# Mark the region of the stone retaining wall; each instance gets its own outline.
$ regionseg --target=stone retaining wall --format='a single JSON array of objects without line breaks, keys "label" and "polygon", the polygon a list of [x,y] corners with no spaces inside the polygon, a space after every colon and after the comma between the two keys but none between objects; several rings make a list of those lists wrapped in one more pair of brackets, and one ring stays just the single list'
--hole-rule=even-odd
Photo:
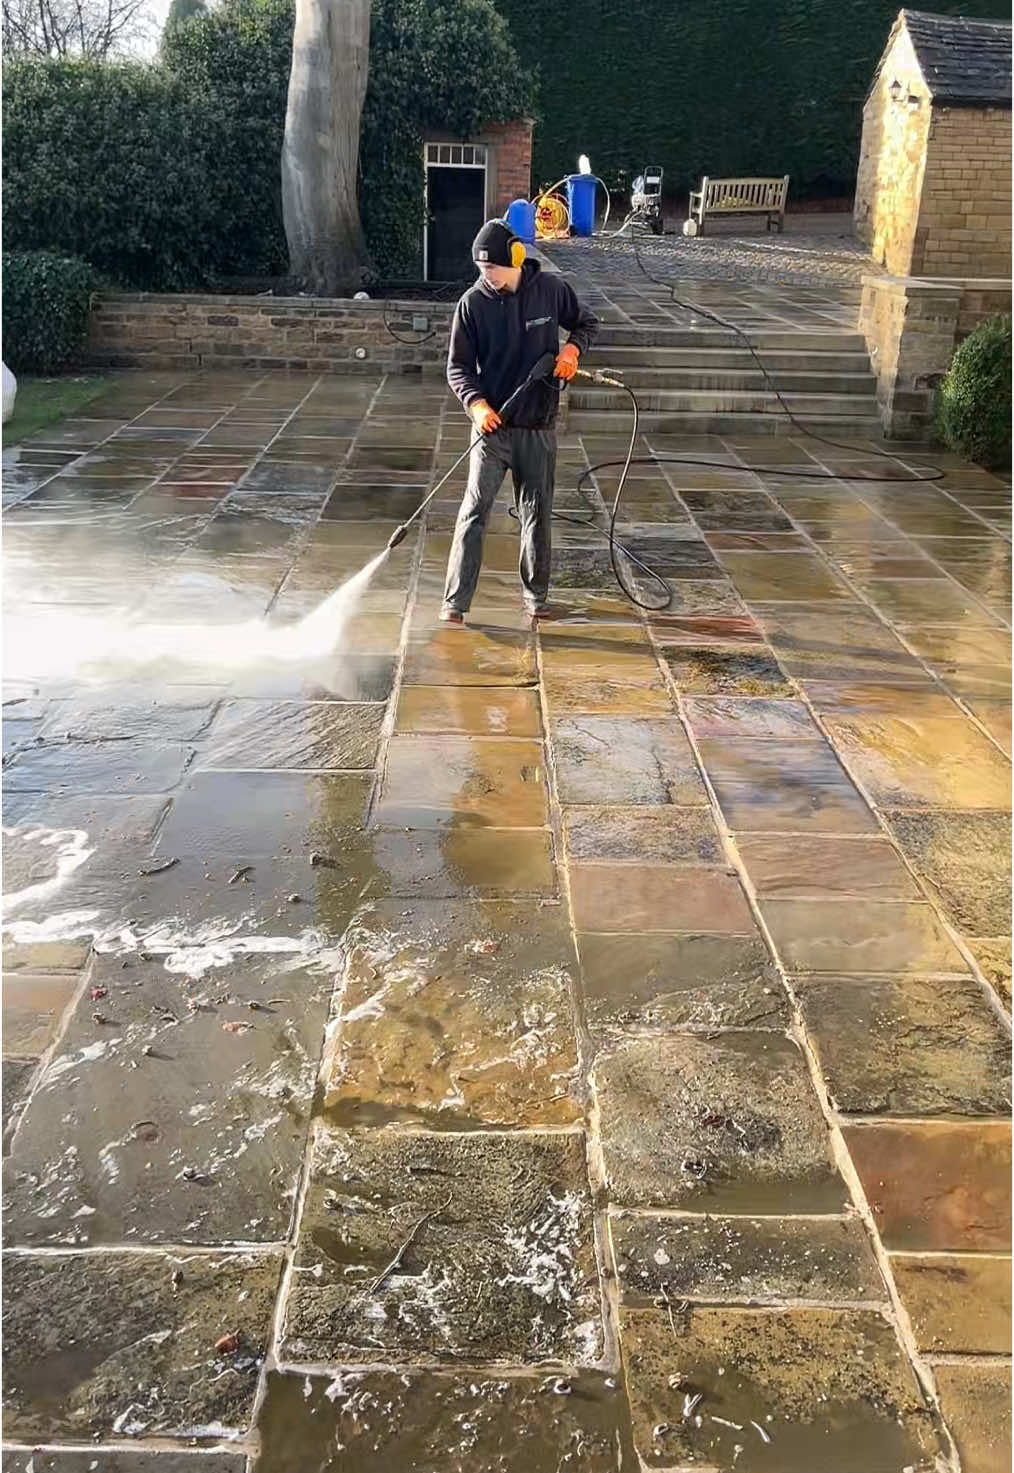
[{"label": "stone retaining wall", "polygon": [[108,293],[98,295],[90,315],[87,355],[90,366],[192,369],[288,369],[320,372],[443,371],[453,303],[393,302],[187,294]]},{"label": "stone retaining wall", "polygon": [[872,275],[864,277],[859,326],[865,337],[877,383],[877,396],[884,433],[897,438],[924,438],[931,430],[935,390],[949,367],[956,347],[984,319],[1011,310],[1011,282],[997,279],[938,280]]}]

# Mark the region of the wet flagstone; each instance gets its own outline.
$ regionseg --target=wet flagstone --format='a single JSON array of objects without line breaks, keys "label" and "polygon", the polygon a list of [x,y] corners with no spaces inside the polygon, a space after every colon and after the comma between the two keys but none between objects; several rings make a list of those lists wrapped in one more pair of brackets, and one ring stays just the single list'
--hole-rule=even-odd
[{"label": "wet flagstone", "polygon": [[565,804],[703,804],[707,798],[686,734],[678,719],[638,719],[589,715],[559,720],[554,726],[553,741],[559,798]]},{"label": "wet flagstone", "polygon": [[474,1374],[343,1372],[339,1377],[274,1373],[268,1375],[266,1396],[258,1421],[262,1450],[254,1465],[255,1473],[292,1473],[294,1456],[317,1473],[339,1473],[353,1465],[358,1473],[387,1473],[410,1469],[417,1473],[534,1473],[616,1473],[621,1448],[630,1457],[626,1400],[615,1379],[587,1372],[575,1376],[527,1378]]},{"label": "wet flagstone", "polygon": [[811,900],[761,899],[761,911],[784,963],[789,970],[858,975],[877,973],[936,974],[961,975],[969,968],[928,904],[860,899]]},{"label": "wet flagstone", "polygon": [[816,604],[808,605],[755,604],[752,608],[786,673],[797,680],[826,680],[842,679],[886,682],[925,683],[924,669],[893,634],[865,607],[844,603],[834,605]]},{"label": "wet flagstone", "polygon": [[90,743],[112,740],[188,741],[198,737],[211,722],[217,703],[215,688],[196,686],[162,686],[161,690],[130,687],[61,702],[54,706],[43,728],[45,741],[59,740]]},{"label": "wet flagstone", "polygon": [[13,1056],[34,1057],[41,1055],[54,1040],[64,1013],[77,990],[78,978],[72,974],[41,975],[18,973],[2,978],[2,1033],[4,1054]]},{"label": "wet flagstone", "polygon": [[575,925],[580,930],[627,931],[639,932],[700,930],[733,935],[753,935],[755,924],[737,878],[714,870],[653,864],[572,863],[570,867],[570,893]]},{"label": "wet flagstone", "polygon": [[991,938],[970,938],[967,944],[987,980],[996,990],[1009,1014],[1011,1010],[1012,976],[1012,943],[1010,935]]},{"label": "wet flagstone", "polygon": [[547,812],[543,754],[540,743],[513,739],[395,736],[389,744],[387,768],[381,797],[374,819],[381,828],[440,829],[458,826],[537,827],[545,823]]},{"label": "wet flagstone", "polygon": [[686,1297],[741,1302],[798,1299],[815,1302],[872,1300],[886,1302],[887,1294],[865,1230],[858,1218],[803,1218],[673,1217],[621,1211],[610,1216],[610,1230],[625,1304],[646,1309],[660,1298],[678,1302]]},{"label": "wet flagstone", "polygon": [[932,806],[971,809],[1000,808],[1009,803],[1011,782],[1010,763],[998,752],[991,742],[967,721],[861,715],[827,711],[823,717],[831,737],[847,764],[878,804],[900,807]]},{"label": "wet flagstone", "polygon": [[910,1318],[920,1350],[930,1354],[1009,1354],[1011,1342],[1011,1261],[1009,1257],[969,1254],[961,1255],[891,1256],[891,1271]]},{"label": "wet flagstone", "polygon": [[[547,1360],[590,1365],[600,1352],[602,1335],[582,1135],[576,1133],[527,1135],[417,1135],[398,1132],[351,1133],[320,1128],[313,1148],[310,1189],[304,1210],[284,1328],[283,1353],[290,1362],[439,1362],[465,1356],[472,1361],[505,1361],[533,1365]],[[382,1276],[415,1227],[412,1239],[392,1273]]]},{"label": "wet flagstone", "polygon": [[844,1136],[884,1244],[890,1250],[949,1252],[1009,1252],[1011,1244],[1011,1129],[1008,1122],[910,1123],[845,1126]]},{"label": "wet flagstone", "polygon": [[374,777],[370,773],[252,772],[196,771],[173,795],[171,808],[161,828],[157,848],[158,860],[193,855],[234,854],[247,860],[305,852],[332,861],[347,854],[365,820]]},{"label": "wet flagstone", "polygon": [[592,1074],[600,1111],[606,1180],[611,1199],[619,1205],[752,1213],[835,1212],[842,1207],[846,1192],[831,1163],[827,1134],[801,1053],[789,1040],[770,1033],[727,1033],[716,1039],[689,1035],[627,1039],[597,1056]]},{"label": "wet flagstone", "polygon": [[634,861],[653,864],[722,864],[724,860],[720,841],[709,809],[660,807],[580,807],[564,809],[567,852],[572,860]]},{"label": "wet flagstone", "polygon": [[404,686],[399,699],[396,731],[408,734],[442,734],[488,736],[539,737],[542,733],[537,692],[529,689],[457,686],[447,687]]},{"label": "wet flagstone", "polygon": [[243,701],[227,703],[217,716],[207,744],[198,760],[203,768],[362,769],[374,766],[384,714],[382,706],[318,702],[312,703]]},{"label": "wet flagstone", "polygon": [[794,687],[787,681],[774,656],[762,650],[677,646],[666,646],[662,651],[665,662],[680,693],[776,697],[793,695]]},{"label": "wet flagstone", "polygon": [[892,845],[882,837],[797,834],[787,835],[745,834],[737,839],[737,848],[756,892],[763,897],[801,897],[824,898],[864,895],[879,899],[921,899],[919,889]]},{"label": "wet flagstone", "polygon": [[934,1375],[942,1413],[957,1446],[963,1473],[1007,1473],[1010,1462],[1011,1433],[1011,1363],[977,1364],[971,1361],[965,1364],[955,1363],[934,1366]]},{"label": "wet flagstone", "polygon": [[744,737],[791,741],[810,740],[823,741],[822,736],[805,705],[800,701],[788,699],[744,698],[733,696],[709,698],[696,696],[687,698],[685,705],[688,720],[696,736],[704,738]]},{"label": "wet flagstone", "polygon": [[887,815],[889,825],[900,847],[936,897],[949,919],[964,932],[976,935],[1002,934],[1011,917],[1011,814],[992,812],[892,812]]},{"label": "wet flagstone", "polygon": [[408,898],[536,896],[554,898],[558,890],[552,833],[547,829],[451,827],[441,832],[376,830],[371,836],[372,860],[384,891],[390,895]]},{"label": "wet flagstone", "polygon": [[6,1448],[3,1455],[4,1473],[96,1473],[100,1469],[102,1473],[246,1473],[246,1454],[242,1452],[220,1452],[149,1451],[132,1447],[127,1451],[102,1448],[100,1462],[93,1449],[55,1451],[48,1449],[17,1450]]},{"label": "wet flagstone", "polygon": [[794,985],[833,1105],[845,1113],[927,1116],[936,1114],[983,1115],[1009,1113],[1011,1100],[1008,1036],[997,1019],[985,1005],[980,987],[971,978],[932,981],[915,978],[797,977]]},{"label": "wet flagstone", "polygon": [[[102,1437],[175,1436],[214,1441],[244,1431],[250,1422],[260,1366],[267,1348],[272,1306],[282,1263],[278,1254],[61,1254],[42,1257],[7,1253],[4,1260],[5,1430],[7,1437],[85,1440]],[[217,1351],[216,1342],[228,1335],[239,1337],[235,1352]]]},{"label": "wet flagstone", "polygon": [[7,1243],[57,1245],[120,1242],[263,1242],[283,1239],[293,1210],[292,1196],[305,1143],[322,1033],[336,965],[301,966],[297,957],[265,960],[248,959],[197,980],[184,968],[172,973],[157,962],[102,957],[90,971],[87,989],[22,1121],[5,1176]]},{"label": "wet flagstone", "polygon": [[791,745],[738,737],[701,739],[700,748],[704,764],[730,829],[745,831],[775,831],[853,834],[876,831],[876,819],[829,747],[810,742]]},{"label": "wet flagstone", "polygon": [[535,683],[535,651],[532,637],[506,628],[444,628],[427,633],[420,633],[411,642],[407,653],[404,678],[407,685],[446,686],[523,686]]},{"label": "wet flagstone", "polygon": [[937,1446],[931,1417],[889,1323],[874,1311],[824,1309],[760,1310],[693,1307],[680,1316],[675,1338],[667,1312],[626,1311],[621,1323],[637,1450],[646,1469],[703,1466],[721,1473],[812,1473],[816,1467],[831,1473],[899,1473],[906,1468],[930,1469]]},{"label": "wet flagstone", "polygon": [[193,749],[178,742],[162,741],[155,747],[138,741],[111,741],[93,744],[60,741],[54,745],[41,746],[19,753],[5,771],[5,786],[10,792],[31,791],[73,795],[85,793],[122,794],[163,793],[177,783],[193,758]]},{"label": "wet flagstone", "polygon": [[571,1124],[581,1117],[572,1011],[573,949],[565,919],[558,907],[446,901],[406,906],[399,902],[382,903],[359,916],[343,941],[347,957],[342,984],[340,1034],[329,1069],[324,1105],[331,1123],[354,1126],[399,1122],[437,1129]]},{"label": "wet flagstone", "polygon": [[655,935],[579,933],[578,939],[586,1016],[593,1030],[638,1027],[723,1027],[782,1028],[787,1020],[787,999],[760,937],[732,937],[725,935]]}]

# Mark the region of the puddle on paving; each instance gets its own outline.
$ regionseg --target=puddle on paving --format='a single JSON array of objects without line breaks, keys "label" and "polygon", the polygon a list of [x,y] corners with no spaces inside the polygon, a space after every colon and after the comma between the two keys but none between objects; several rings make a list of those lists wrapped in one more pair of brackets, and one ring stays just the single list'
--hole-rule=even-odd
[{"label": "puddle on paving", "polygon": [[227,772],[195,771],[173,796],[171,808],[160,830],[155,862],[191,855],[212,857],[223,854],[241,856],[243,861],[290,855],[318,855],[318,863],[328,862],[329,869],[363,842],[359,835],[364,822],[374,779],[372,773],[323,774],[306,772]]},{"label": "puddle on paving", "polygon": [[1009,1365],[972,1363],[962,1364],[939,1364],[934,1367],[934,1376],[943,1415],[955,1441],[963,1467],[987,1473],[1007,1473],[1011,1444],[1011,1370]]},{"label": "puddle on paving", "polygon": [[[101,1437],[176,1436],[212,1442],[238,1435],[249,1423],[259,1371],[265,1354],[281,1262],[277,1254],[111,1255],[5,1255],[5,1433],[7,1437],[84,1440]],[[235,1332],[240,1340],[235,1353],[217,1352],[216,1341]]]},{"label": "puddle on paving", "polygon": [[443,832],[378,830],[371,835],[373,863],[391,895],[403,897],[507,897],[521,895],[551,898],[558,892],[552,835],[548,829],[509,829],[456,826]]},{"label": "puddle on paving", "polygon": [[857,1217],[842,1219],[778,1219],[710,1216],[701,1218],[656,1217],[622,1211],[610,1217],[610,1229],[625,1305],[647,1309],[667,1298],[677,1303],[686,1296],[721,1301],[800,1299],[816,1302],[871,1300],[885,1302],[887,1294],[865,1228]]},{"label": "puddle on paving", "polygon": [[918,1349],[931,1354],[990,1354],[1003,1357],[1009,1353],[1011,1337],[1011,1279],[1009,1258],[970,1255],[891,1256],[891,1270],[914,1329]]},{"label": "puddle on paving", "polygon": [[262,1448],[254,1473],[291,1473],[295,1466],[321,1473],[340,1473],[354,1466],[356,1473],[533,1473],[617,1473],[621,1453],[631,1456],[626,1398],[614,1379],[587,1372],[563,1376],[494,1378],[488,1375],[340,1371],[331,1376],[270,1373],[257,1427]]},{"label": "puddle on paving", "polygon": [[786,1311],[693,1308],[678,1317],[676,1338],[666,1312],[626,1311],[621,1321],[637,1451],[647,1469],[699,1466],[720,1473],[812,1473],[816,1467],[828,1473],[899,1473],[930,1473],[938,1467],[938,1445],[930,1413],[888,1321],[872,1311],[802,1309]]},{"label": "puddle on paving", "polygon": [[847,1193],[830,1160],[827,1133],[802,1055],[790,1041],[772,1033],[739,1032],[709,1038],[696,1035],[627,1038],[599,1051],[592,1073],[600,1112],[606,1183],[612,1201],[619,1205],[770,1214],[840,1212]]},{"label": "puddle on paving", "polygon": [[426,904],[383,903],[360,915],[343,940],[346,957],[338,1031],[328,1069],[323,1108],[331,1123],[350,1126],[408,1123],[430,1129],[571,1124],[581,1118],[572,993],[573,951],[566,923],[558,907],[446,901]]},{"label": "puddle on paving", "polygon": [[579,1133],[416,1135],[398,1131],[350,1132],[318,1129],[285,1321],[282,1354],[289,1362],[331,1363],[426,1362],[455,1359],[535,1365],[547,1361],[591,1365],[601,1355],[602,1333],[583,1136]]}]

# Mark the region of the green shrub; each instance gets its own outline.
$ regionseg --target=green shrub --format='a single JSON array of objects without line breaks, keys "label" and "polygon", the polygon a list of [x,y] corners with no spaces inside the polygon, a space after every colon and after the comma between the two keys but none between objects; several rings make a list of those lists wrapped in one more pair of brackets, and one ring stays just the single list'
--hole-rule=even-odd
[{"label": "green shrub", "polygon": [[983,323],[957,348],[949,371],[938,392],[936,403],[937,431],[948,446],[973,461],[989,468],[1009,467],[1011,459],[1011,425],[1012,325],[1010,316],[997,316]]},{"label": "green shrub", "polygon": [[95,283],[93,270],[84,260],[42,252],[4,253],[2,259],[3,281],[3,359],[14,372],[55,373],[74,365],[85,342],[90,300]]}]

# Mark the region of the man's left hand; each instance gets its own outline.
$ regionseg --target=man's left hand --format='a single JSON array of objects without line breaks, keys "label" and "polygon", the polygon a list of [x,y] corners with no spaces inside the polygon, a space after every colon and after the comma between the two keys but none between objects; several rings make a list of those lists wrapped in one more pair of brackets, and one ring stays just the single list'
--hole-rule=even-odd
[{"label": "man's left hand", "polygon": [[557,358],[554,370],[554,377],[567,382],[571,381],[577,372],[577,367],[580,354],[578,349],[573,343],[568,343],[562,350]]}]

